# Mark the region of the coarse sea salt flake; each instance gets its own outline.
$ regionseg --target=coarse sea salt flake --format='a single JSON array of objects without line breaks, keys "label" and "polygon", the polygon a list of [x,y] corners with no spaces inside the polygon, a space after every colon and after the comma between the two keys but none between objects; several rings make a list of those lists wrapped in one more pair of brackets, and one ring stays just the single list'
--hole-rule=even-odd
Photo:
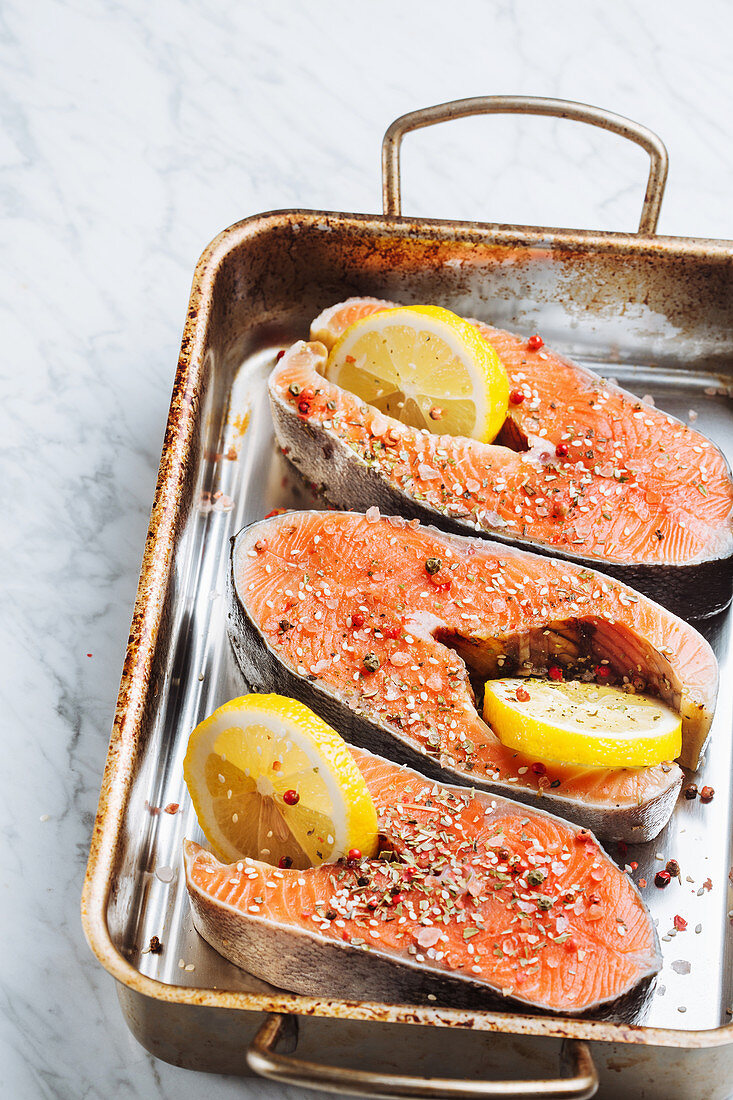
[{"label": "coarse sea salt flake", "polygon": [[440,472],[425,463],[420,463],[418,466],[418,475],[423,480],[434,480],[442,478]]}]

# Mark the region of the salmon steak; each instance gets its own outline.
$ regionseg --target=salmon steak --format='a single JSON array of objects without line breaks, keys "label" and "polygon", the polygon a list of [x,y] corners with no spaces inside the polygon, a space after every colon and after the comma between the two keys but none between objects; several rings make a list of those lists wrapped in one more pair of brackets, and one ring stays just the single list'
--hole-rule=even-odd
[{"label": "salmon steak", "polygon": [[184,841],[186,878],[196,930],[223,956],[264,981],[299,993],[394,1001],[438,997],[443,1004],[464,1005],[510,1000],[523,1007],[564,1014],[583,1014],[620,1001],[662,968],[655,926],[634,883],[609,860],[592,834],[547,813],[478,792],[432,783],[423,776],[364,751],[352,750],[378,812],[381,850],[377,858],[325,864],[305,870],[279,869],[249,858],[226,866],[198,844]]},{"label": "salmon steak", "polygon": [[733,587],[733,482],[724,456],[714,444],[687,425],[544,347],[477,321],[473,323],[498,354],[518,403],[510,403],[505,424],[492,445],[462,436],[437,435],[404,424],[323,377],[328,350],[350,325],[369,314],[394,307],[394,303],[373,299],[353,299],[328,309],[312,323],[311,343],[297,342],[274,368],[268,385],[277,440],[293,465],[335,505],[362,511],[374,504],[385,512],[413,516],[458,533],[475,532],[535,551],[590,564],[627,582],[684,617],[711,615],[729,604]]},{"label": "salmon steak", "polygon": [[480,539],[452,535],[401,517],[383,518],[375,507],[367,513],[291,512],[273,516],[243,529],[232,541],[228,615],[229,636],[245,679],[256,691],[276,691],[300,699],[352,742],[447,781],[470,785],[555,811],[607,838],[642,842],[656,835],[670,817],[684,774],[673,761],[639,768],[584,767],[541,761],[504,746],[478,714],[471,677],[480,688],[488,678],[546,672],[554,664],[569,677],[593,679],[602,662],[607,682],[659,696],[682,717],[682,763],[695,769],[707,739],[717,693],[717,662],[709,644],[693,627],[616,580],[585,568]]}]

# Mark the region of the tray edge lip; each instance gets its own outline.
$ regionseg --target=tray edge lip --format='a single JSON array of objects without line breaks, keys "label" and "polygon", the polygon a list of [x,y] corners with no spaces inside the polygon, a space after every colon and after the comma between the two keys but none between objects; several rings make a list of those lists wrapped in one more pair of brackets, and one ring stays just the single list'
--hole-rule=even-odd
[{"label": "tray edge lip", "polygon": [[277,208],[248,216],[224,229],[207,245],[198,262],[194,278],[205,263],[214,257],[223,258],[224,253],[257,231],[268,230],[285,224],[302,223],[310,228],[327,229],[332,223],[353,229],[370,227],[390,230],[397,237],[431,234],[440,238],[442,243],[474,243],[492,246],[527,245],[552,245],[569,252],[575,247],[583,250],[616,253],[626,251],[643,255],[665,253],[678,259],[684,256],[697,259],[733,260],[733,238],[711,238],[581,229],[442,219],[433,219],[358,212],[342,212],[294,207],[290,208]]},{"label": "tray edge lip", "polygon": [[396,238],[431,234],[443,243],[474,243],[492,246],[518,244],[619,252],[625,251],[733,260],[733,241],[701,238],[644,236],[638,234],[522,226],[323,211],[293,208],[265,212],[242,219],[218,233],[203,251],[195,267],[172,394],[114,718],[91,841],[81,901],[82,926],[91,951],[116,981],[137,994],[168,1003],[244,1011],[280,1012],[386,1023],[405,1023],[564,1038],[569,1035],[593,1041],[695,1049],[719,1047],[733,1043],[733,1022],[709,1030],[681,1031],[569,1017],[553,1017],[314,998],[283,992],[281,996],[172,985],[148,977],[132,966],[112,942],[106,917],[113,868],[131,781],[129,769],[136,745],[136,732],[169,574],[178,488],[191,435],[196,392],[212,304],[212,289],[219,266],[233,248],[286,224],[303,223],[317,229],[334,221],[354,229],[389,228]]}]

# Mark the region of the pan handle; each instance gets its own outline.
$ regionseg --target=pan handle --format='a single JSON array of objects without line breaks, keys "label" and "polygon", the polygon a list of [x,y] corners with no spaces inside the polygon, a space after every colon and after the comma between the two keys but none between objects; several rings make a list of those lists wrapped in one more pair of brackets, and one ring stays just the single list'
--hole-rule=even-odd
[{"label": "pan handle", "polygon": [[559,99],[522,96],[486,96],[453,101],[417,110],[399,117],[387,128],[382,146],[383,209],[386,216],[401,216],[400,175],[400,146],[405,133],[438,123],[480,114],[525,114],[558,117],[585,122],[625,137],[643,147],[650,156],[650,168],[639,226],[639,234],[653,235],[656,231],[668,170],[667,151],[661,139],[649,129],[620,115],[590,105]]},{"label": "pan handle", "polygon": [[505,1081],[470,1081],[457,1079],[409,1076],[349,1069],[304,1060],[276,1051],[281,1042],[292,1052],[297,1045],[297,1021],[296,1017],[273,1013],[267,1017],[252,1041],[247,1053],[248,1066],[256,1073],[268,1078],[310,1089],[318,1089],[339,1094],[388,1098],[409,1097],[418,1100],[437,1100],[441,1098],[459,1098],[463,1100],[485,1100],[489,1098],[543,1098],[547,1100],[584,1100],[593,1096],[598,1088],[598,1076],[586,1043],[578,1040],[563,1040],[561,1064],[568,1067],[570,1075],[549,1079]]}]

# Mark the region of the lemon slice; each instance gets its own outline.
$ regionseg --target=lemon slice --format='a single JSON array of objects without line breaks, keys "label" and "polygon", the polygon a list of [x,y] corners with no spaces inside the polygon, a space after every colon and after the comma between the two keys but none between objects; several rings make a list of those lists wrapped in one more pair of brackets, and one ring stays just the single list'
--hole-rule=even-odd
[{"label": "lemon slice", "polygon": [[377,847],[377,816],[368,788],[343,739],[303,704],[283,696],[254,694],[230,700],[199,724],[191,734],[184,763],[184,775],[200,824],[216,856],[227,863],[246,856],[275,865],[303,868],[338,859],[356,848],[364,858],[374,854]]},{"label": "lemon slice", "polygon": [[642,767],[673,760],[681,753],[681,721],[679,715],[658,700],[644,695],[631,695],[615,687],[572,681],[563,682],[517,679],[499,679],[486,682],[484,701],[484,716],[502,744],[538,758],[572,764],[603,767]]},{"label": "lemon slice", "polygon": [[474,326],[446,309],[434,306],[414,306],[381,311],[357,321],[344,332],[330,352],[325,371],[326,377],[342,388],[352,392],[387,415],[419,429],[428,429],[431,433],[471,437],[489,443],[495,438],[506,418],[509,394],[509,381],[505,370],[494,349],[479,334]]}]

